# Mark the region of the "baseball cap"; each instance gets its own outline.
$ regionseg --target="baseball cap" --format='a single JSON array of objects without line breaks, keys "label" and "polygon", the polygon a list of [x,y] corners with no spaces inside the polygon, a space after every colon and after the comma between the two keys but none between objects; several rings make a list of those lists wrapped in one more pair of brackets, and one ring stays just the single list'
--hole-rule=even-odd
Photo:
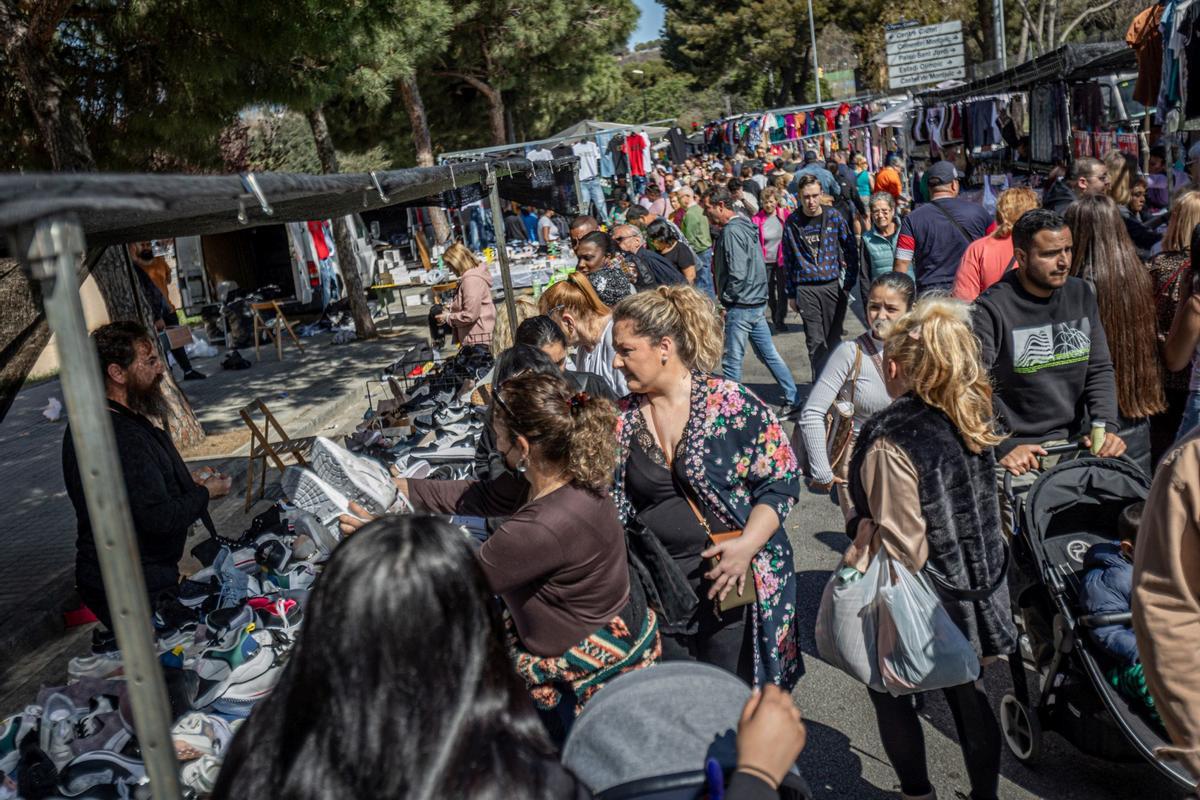
[{"label": "baseball cap", "polygon": [[926,172],[927,180],[930,187],[945,185],[949,184],[961,177],[960,174],[952,163],[945,161],[939,161],[932,165]]}]

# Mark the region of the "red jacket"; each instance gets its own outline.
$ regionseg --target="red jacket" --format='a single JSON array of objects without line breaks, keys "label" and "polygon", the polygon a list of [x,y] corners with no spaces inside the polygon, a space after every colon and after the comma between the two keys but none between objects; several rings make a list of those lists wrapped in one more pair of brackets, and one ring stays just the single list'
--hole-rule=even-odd
[{"label": "red jacket", "polygon": [[[758,229],[759,234],[760,244],[762,246],[764,259],[767,259],[766,244],[763,232],[763,225],[766,218],[766,213],[761,210],[752,216],[752,220]],[[792,211],[781,206],[778,206],[775,212],[775,216],[781,223],[785,223]],[[781,240],[777,254],[776,264],[783,265],[782,238]]]}]

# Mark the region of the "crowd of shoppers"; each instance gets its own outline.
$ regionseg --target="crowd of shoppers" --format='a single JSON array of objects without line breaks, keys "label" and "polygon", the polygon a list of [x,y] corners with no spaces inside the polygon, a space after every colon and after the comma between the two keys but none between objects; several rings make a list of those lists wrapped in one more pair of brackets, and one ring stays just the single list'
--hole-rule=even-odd
[{"label": "crowd of shoppers", "polygon": [[[587,796],[555,751],[603,687],[662,661],[702,661],[769,690],[746,705],[746,753],[727,797],[773,797],[803,743],[803,726],[786,696],[803,673],[796,565],[784,525],[802,489],[834,495],[846,519],[846,549],[835,581],[851,585],[882,551],[900,571],[940,575],[938,602],[983,665],[1018,651],[1012,607],[1025,587],[1008,570],[1013,511],[997,484],[1028,485],[1049,466],[1048,444],[1073,441],[1102,459],[1124,458],[1155,478],[1136,550],[1133,622],[1149,687],[1180,760],[1198,770],[1200,699],[1192,635],[1200,626],[1195,513],[1200,410],[1200,280],[1190,265],[1200,241],[1200,191],[1177,193],[1163,218],[1145,213],[1150,182],[1126,156],[1077,160],[1041,194],[1021,186],[1000,192],[993,215],[960,195],[965,178],[948,159],[924,171],[930,199],[906,214],[903,165],[895,156],[874,176],[861,156],[822,160],[811,151],[791,170],[760,155],[739,166],[690,165],[686,183],[649,180],[637,203],[613,202],[621,218],[539,216],[532,225],[542,243],[570,241],[579,270],[546,288],[516,328],[497,322],[490,273],[461,244],[446,250],[446,261],[461,278],[458,294],[436,317],[463,344],[490,344],[498,361],[473,481],[395,480],[415,514],[371,521],[359,506],[341,520],[345,538],[314,594],[303,633],[277,691],[259,706],[235,741],[216,796]],[[165,516],[135,518],[149,593],[173,585],[183,532],[229,484],[223,476],[192,476],[150,421],[162,412],[156,351],[144,329],[120,322],[96,335],[115,425],[143,464],[123,463],[128,484]],[[980,680],[942,687],[963,751],[972,798],[997,797],[1002,738]],[[921,722],[911,699],[867,687],[882,742],[905,798],[932,798]],[[90,605],[107,615],[72,450],[64,445],[64,472],[80,521],[79,585]],[[805,395],[772,338],[787,331],[788,310],[800,314],[813,382]],[[773,375],[784,398],[778,412],[740,382],[747,341]],[[842,343],[844,317],[860,279],[865,333]],[[488,524],[466,537],[446,517],[482,517]],[[833,453],[830,418],[846,417],[851,433]],[[394,747],[411,730],[428,731],[426,746]],[[783,415],[800,417],[793,437],[783,428]],[[348,671],[338,652],[360,654]]]}]

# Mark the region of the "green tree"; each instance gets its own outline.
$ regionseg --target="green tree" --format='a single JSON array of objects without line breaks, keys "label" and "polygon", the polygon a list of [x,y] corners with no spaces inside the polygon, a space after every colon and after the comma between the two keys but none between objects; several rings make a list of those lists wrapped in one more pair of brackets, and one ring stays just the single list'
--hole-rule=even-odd
[{"label": "green tree", "polygon": [[519,107],[529,128],[539,131],[550,117],[544,104],[582,88],[596,89],[595,72],[611,68],[613,51],[624,45],[636,22],[637,12],[632,0],[537,0],[479,0],[471,7],[471,13],[454,28],[450,47],[442,57],[439,74],[465,84],[477,92],[485,102],[492,145],[510,141],[509,104]]}]

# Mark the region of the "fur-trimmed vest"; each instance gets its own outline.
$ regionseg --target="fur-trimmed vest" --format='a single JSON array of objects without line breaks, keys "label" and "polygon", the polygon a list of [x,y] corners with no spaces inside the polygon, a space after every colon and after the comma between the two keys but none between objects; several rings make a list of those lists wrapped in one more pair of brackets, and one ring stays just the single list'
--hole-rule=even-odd
[{"label": "fur-trimmed vest", "polygon": [[850,465],[850,491],[858,516],[870,517],[866,488],[859,477],[865,455],[875,441],[884,438],[907,453],[918,475],[919,496],[928,544],[927,574],[939,573],[949,584],[961,590],[974,591],[997,587],[991,594],[980,599],[961,599],[937,586],[944,606],[982,657],[1008,653],[1016,649],[1017,636],[1010,609],[1008,590],[1003,572],[1007,561],[994,474],[995,462],[991,449],[981,454],[971,453],[947,415],[910,394],[902,397],[872,417],[863,428],[857,440]]}]

